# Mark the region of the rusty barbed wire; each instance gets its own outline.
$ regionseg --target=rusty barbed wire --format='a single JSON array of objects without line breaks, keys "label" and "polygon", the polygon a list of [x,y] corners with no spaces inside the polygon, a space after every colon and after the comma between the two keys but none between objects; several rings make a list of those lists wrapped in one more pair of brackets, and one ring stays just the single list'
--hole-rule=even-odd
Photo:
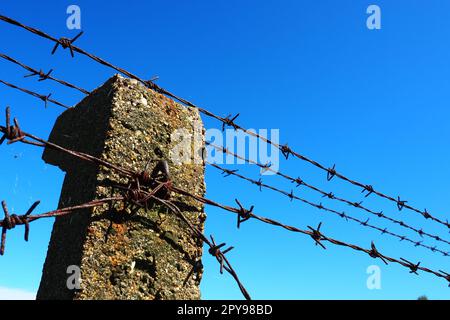
[{"label": "rusty barbed wire", "polygon": [[43,69],[38,70],[28,66],[25,64],[5,54],[0,53],[0,57],[19,66],[32,73],[24,76],[25,77],[39,76],[38,77],[38,81],[43,81],[49,79],[56,82],[61,84],[70,88],[76,89],[84,94],[88,95],[91,93],[90,92],[84,89],[63,80],[55,78],[56,77],[50,76],[54,69],[51,69],[46,73],[41,70]]},{"label": "rusty barbed wire", "polygon": [[[25,214],[21,215],[14,214],[10,214],[5,201],[2,201],[2,206],[5,216],[3,220],[0,220],[0,226],[2,230],[0,250],[0,256],[5,254],[6,237],[7,231],[21,225],[25,226],[24,240],[28,242],[29,238],[30,223],[37,220],[44,218],[58,217],[74,213],[78,210],[97,207],[115,201],[127,201],[127,196],[116,196],[95,200],[82,204],[74,206],[62,208],[41,214],[35,215],[30,215],[41,202],[37,200],[28,210]],[[160,202],[179,216],[186,223],[196,236],[203,240],[210,248],[208,251],[212,256],[214,256],[220,265],[220,273],[222,274],[224,269],[235,279],[242,293],[247,300],[251,300],[251,298],[226,256],[224,255],[234,248],[232,247],[222,251],[221,248],[226,245],[224,243],[217,245],[212,235],[210,236],[211,241],[196,227],[187,219],[179,208],[166,200],[160,199],[152,195],[149,199],[151,198]],[[155,193],[154,189],[152,192]]]},{"label": "rusty barbed wire", "polygon": [[321,241],[326,241],[335,245],[346,247],[356,251],[363,252],[374,258],[379,258],[387,264],[389,262],[395,263],[407,268],[416,273],[419,270],[432,274],[437,277],[445,279],[449,284],[450,288],[450,275],[442,270],[438,272],[428,268],[420,266],[420,262],[416,264],[411,263],[407,260],[402,258],[398,259],[390,257],[379,252],[372,241],[371,245],[371,249],[366,249],[362,247],[325,236],[320,230],[322,223],[320,223],[316,229],[308,225],[308,230],[304,230],[288,225],[287,225],[275,220],[257,215],[253,213],[253,208],[250,210],[244,209],[236,198],[236,201],[240,207],[238,208],[224,205],[209,199],[193,194],[188,191],[178,188],[172,185],[170,188],[173,192],[190,197],[198,202],[216,207],[238,215],[238,219],[242,214],[246,220],[254,219],[273,226],[277,226],[292,232],[301,233],[309,236],[314,240],[316,245],[319,245],[326,250],[326,248]]},{"label": "rusty barbed wire", "polygon": [[[25,239],[28,241],[29,223],[35,220],[46,217],[53,217],[69,213],[77,209],[82,209],[102,205],[109,201],[122,201],[129,203],[148,209],[148,201],[151,199],[158,201],[177,214],[188,226],[194,233],[194,235],[199,236],[210,248],[208,252],[216,258],[220,265],[220,273],[226,270],[234,279],[246,299],[251,301],[251,298],[225,254],[230,251],[232,247],[225,250],[220,250],[225,244],[216,244],[212,235],[210,241],[197,227],[193,226],[178,207],[166,199],[162,199],[156,196],[163,187],[169,189],[171,185],[170,179],[161,182],[155,179],[159,176],[146,172],[147,166],[142,172],[136,172],[84,153],[68,149],[25,132],[20,129],[17,119],[14,119],[14,126],[10,125],[10,109],[6,107],[6,127],[0,126],[0,130],[4,135],[1,139],[0,144],[9,139],[8,144],[16,142],[26,143],[41,147],[48,147],[68,154],[82,160],[104,166],[132,179],[132,181],[126,186],[115,185],[114,187],[126,192],[123,196],[107,198],[102,200],[97,200],[81,205],[73,207],[60,209],[44,214],[33,216],[29,215],[39,203],[35,203],[25,215],[9,215],[5,202],[3,202],[3,207],[5,215],[5,219],[0,222],[2,229],[2,236],[0,252],[3,256],[6,239],[6,232],[11,229],[19,225],[25,224]],[[140,188],[147,185],[153,190],[147,191]],[[34,142],[25,140],[25,136],[37,142]]]},{"label": "rusty barbed wire", "polygon": [[[283,224],[275,220],[258,216],[253,213],[253,207],[249,210],[245,209],[238,200],[237,202],[240,208],[235,208],[223,205],[208,199],[193,194],[189,192],[174,186],[170,183],[165,182],[165,187],[178,194],[188,196],[202,203],[215,206],[238,215],[240,219],[246,221],[252,218],[268,224],[280,227],[290,231],[302,233],[308,235],[314,240],[316,244],[324,247],[321,241],[327,241],[333,244],[350,248],[354,250],[363,252],[374,258],[379,258],[386,262],[387,261],[396,263],[416,272],[419,270],[429,273],[441,278],[446,279],[450,284],[450,275],[443,271],[436,272],[436,271],[400,260],[386,256],[377,251],[373,243],[371,249],[365,249],[359,246],[351,244],[324,236],[320,230],[321,223],[317,229],[315,229],[309,226],[310,231],[298,229],[298,228]],[[80,158],[82,160],[88,161],[103,165],[120,173],[134,177],[144,178],[148,181],[152,180],[151,176],[144,172],[137,173],[108,162],[86,154],[67,149],[34,136],[21,130],[23,136],[28,137],[42,144],[41,146],[47,146]],[[219,248],[215,243],[211,242],[211,252],[222,257],[218,260],[221,264],[221,269],[229,270],[233,272],[233,269],[228,267],[227,258],[219,254],[224,252],[216,251],[225,245],[220,244]],[[0,126],[0,132],[7,133],[6,127]],[[239,281],[235,273],[231,274],[237,282]],[[169,204],[166,200],[158,199],[164,203]],[[154,194],[150,197],[156,200]],[[140,193],[145,195],[146,191]],[[243,290],[240,284],[241,292]],[[226,262],[226,266],[222,265]],[[17,141],[22,143],[22,140]]]},{"label": "rusty barbed wire", "polygon": [[[304,186],[320,194],[325,198],[338,201],[346,204],[352,207],[357,208],[377,217],[383,219],[415,232],[421,237],[426,236],[442,243],[450,244],[450,241],[446,240],[439,236],[426,232],[423,228],[419,229],[411,226],[404,222],[404,221],[393,218],[385,214],[381,211],[378,212],[370,209],[365,206],[360,202],[351,201],[338,196],[331,192],[327,192],[306,182],[305,180],[299,177],[295,178],[280,171],[273,169],[269,166],[239,155],[222,146],[219,146],[213,143],[206,141],[205,144],[212,147],[225,154],[231,155],[236,158],[255,165],[266,171],[269,171],[293,183],[295,183],[297,187]],[[254,184],[260,186],[261,178],[258,182],[250,181]],[[292,199],[293,190],[288,196]],[[232,174],[227,172],[226,176]],[[286,194],[285,191],[280,193]],[[220,170],[224,170],[221,167]]]},{"label": "rusty barbed wire", "polygon": [[32,27],[28,26],[17,21],[4,15],[0,15],[0,20],[4,21],[8,23],[22,28],[34,34],[44,38],[51,41],[55,43],[55,45],[51,53],[54,54],[59,45],[64,49],[69,48],[73,58],[75,52],[82,54],[103,65],[113,69],[125,75],[130,78],[134,79],[153,89],[158,91],[157,86],[150,81],[146,81],[141,79],[137,76],[100,58],[85,51],[77,46],[73,45],[73,42],[79,38],[82,33],[78,34],[75,38],[69,39],[64,37],[57,39],[42,31]]},{"label": "rusty barbed wire", "polygon": [[[184,221],[197,237],[207,244],[209,248],[208,253],[216,258],[216,259],[220,265],[220,272],[222,275],[224,269],[233,277],[235,281],[238,285],[241,292],[246,299],[247,300],[252,300],[250,295],[240,280],[237,274],[233,268],[225,254],[235,248],[233,247],[229,247],[225,250],[221,250],[221,248],[227,245],[224,243],[216,244],[214,237],[210,235],[211,242],[196,226],[194,226],[178,207],[169,201],[156,198],[153,198],[158,201],[164,204],[180,217]],[[171,185],[167,188],[171,189]],[[195,265],[193,269],[194,271]]]},{"label": "rusty barbed wire", "polygon": [[45,105],[45,108],[47,108],[48,101],[54,104],[62,107],[66,109],[70,109],[71,107],[61,103],[57,101],[50,98],[52,94],[51,93],[46,96],[41,94],[39,94],[30,90],[22,88],[10,83],[0,79],[0,83],[1,83],[7,86],[20,91],[37,98],[43,101]]},{"label": "rusty barbed wire", "polygon": [[[7,17],[0,16],[0,19],[24,28],[27,30],[56,42],[52,54],[60,44],[65,49],[70,48],[72,56],[74,51],[81,53],[104,65],[112,68],[128,76],[137,80],[158,92],[165,94],[187,105],[198,108],[200,112],[222,121],[225,125],[233,127],[236,130],[240,130],[245,132],[279,148],[287,160],[290,154],[311,163],[327,172],[327,179],[330,180],[335,177],[342,179],[360,187],[369,194],[373,193],[396,203],[399,210],[407,208],[421,214],[426,218],[442,224],[450,228],[450,224],[434,217],[425,210],[421,211],[412,207],[399,197],[395,198],[387,196],[375,190],[372,186],[363,184],[349,179],[337,172],[334,165],[332,168],[327,168],[314,161],[307,158],[293,151],[286,145],[281,145],[274,143],[268,139],[239,126],[234,122],[237,116],[223,118],[195,105],[184,99],[180,98],[148,81],[143,80],[126,71],[111,64],[76,47],[72,44],[80,35],[71,40],[66,38],[57,39],[53,38],[38,30],[23,25]],[[373,257],[381,257],[373,247],[368,253]]]},{"label": "rusty barbed wire", "polygon": [[[450,252],[444,251],[435,246],[423,244],[422,241],[416,241],[388,230],[388,228],[383,228],[370,224],[368,219],[364,221],[349,215],[344,212],[340,212],[322,205],[322,203],[318,204],[294,195],[293,191],[289,192],[282,190],[270,185],[263,183],[262,180],[255,180],[240,174],[235,170],[231,170],[220,167],[217,164],[206,162],[211,166],[221,171],[226,176],[232,175],[249,182],[262,188],[265,188],[282,194],[292,200],[297,200],[315,208],[330,213],[334,214],[347,221],[353,221],[364,227],[379,231],[383,235],[389,235],[406,242],[410,243],[416,247],[421,247],[429,250],[434,253],[440,253],[446,257],[450,256]],[[240,217],[238,220],[238,226],[246,219]],[[243,207],[239,202],[238,204],[242,209]],[[253,207],[250,210],[251,213]]]},{"label": "rusty barbed wire", "polygon": [[80,37],[82,32],[72,39],[64,38],[56,38],[51,36],[44,32],[21,23],[4,15],[0,15],[0,20],[22,28],[34,34],[47,39],[56,43],[51,53],[53,54],[59,45],[64,49],[69,48],[72,56],[76,52],[86,56],[99,63],[115,70],[127,76],[140,82],[149,88],[168,96],[188,106],[196,108],[202,113],[223,123],[223,129],[228,126],[254,137],[279,149],[287,160],[291,155],[312,165],[326,172],[328,181],[336,177],[362,189],[362,192],[366,192],[366,196],[373,194],[395,203],[399,211],[403,210],[404,208],[420,214],[425,218],[445,226],[450,230],[450,223],[432,215],[426,209],[422,210],[416,208],[408,204],[408,201],[402,200],[400,196],[393,197],[376,190],[372,185],[363,183],[353,180],[338,172],[335,164],[330,168],[291,149],[287,144],[281,145],[272,141],[266,137],[238,125],[235,121],[239,114],[232,117],[231,115],[224,118],[196,105],[188,100],[184,99],[157,85],[150,80],[147,81],[142,79],[130,72],[114,65],[101,58],[87,52],[72,43]]},{"label": "rusty barbed wire", "polygon": [[5,201],[2,201],[2,206],[4,214],[4,219],[0,221],[0,226],[2,229],[1,244],[0,251],[0,255],[4,255],[6,242],[6,237],[7,231],[13,229],[17,226],[24,225],[25,229],[24,240],[28,241],[29,237],[30,223],[39,219],[46,218],[62,216],[67,214],[72,213],[77,210],[96,207],[112,201],[123,200],[123,197],[111,197],[88,202],[80,205],[58,209],[45,213],[37,215],[30,215],[40,203],[40,201],[35,201],[25,214],[21,215],[14,214],[10,214]]}]

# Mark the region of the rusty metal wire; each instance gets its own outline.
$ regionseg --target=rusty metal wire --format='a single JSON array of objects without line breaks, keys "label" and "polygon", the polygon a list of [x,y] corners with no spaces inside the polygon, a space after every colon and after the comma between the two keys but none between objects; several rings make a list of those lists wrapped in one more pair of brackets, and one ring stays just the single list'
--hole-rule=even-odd
[{"label": "rusty metal wire", "polygon": [[46,73],[41,70],[43,69],[38,70],[30,67],[23,63],[11,57],[4,54],[0,53],[0,57],[19,66],[32,73],[24,76],[25,77],[39,76],[38,77],[38,81],[43,81],[49,79],[56,82],[68,87],[75,89],[87,95],[91,93],[90,92],[84,89],[63,80],[55,78],[56,77],[51,76],[53,69],[50,70]]},{"label": "rusty metal wire", "polygon": [[407,200],[402,200],[400,196],[394,197],[383,193],[375,189],[372,185],[359,182],[351,179],[337,171],[335,164],[330,168],[291,149],[287,144],[281,145],[253,131],[238,125],[235,121],[239,115],[223,117],[217,115],[205,109],[200,107],[189,101],[180,97],[157,85],[150,80],[144,80],[122,68],[116,66],[101,58],[87,52],[72,43],[78,39],[82,32],[73,39],[63,38],[55,38],[40,30],[26,25],[4,15],[0,15],[0,20],[22,28],[32,33],[56,43],[51,53],[53,54],[60,44],[64,50],[69,48],[72,56],[76,52],[86,56],[99,63],[115,70],[127,76],[140,82],[149,88],[168,96],[188,106],[196,108],[205,115],[216,119],[223,123],[223,129],[227,126],[243,132],[275,147],[280,150],[286,159],[292,156],[309,163],[327,173],[327,180],[329,181],[336,177],[362,189],[362,192],[366,192],[366,196],[373,194],[395,203],[399,211],[403,210],[404,208],[420,214],[425,218],[438,223],[450,229],[450,223],[439,218],[429,213],[427,209],[421,210],[409,205]]},{"label": "rusty metal wire", "polygon": [[[324,236],[320,230],[321,223],[317,229],[309,227],[310,230],[302,230],[279,222],[268,218],[258,216],[253,213],[253,207],[249,210],[246,209],[237,201],[239,208],[230,207],[199,196],[174,186],[170,183],[165,182],[165,187],[178,194],[188,196],[202,203],[218,207],[230,212],[236,213],[240,220],[239,224],[250,219],[255,219],[265,223],[283,228],[290,231],[297,232],[308,235],[314,240],[316,244],[326,248],[321,241],[327,241],[333,244],[350,248],[356,251],[363,252],[374,258],[379,258],[386,262],[393,262],[408,268],[412,271],[416,272],[420,270],[434,275],[437,277],[445,279],[450,283],[450,275],[442,270],[438,272],[424,267],[420,267],[419,264],[413,264],[404,259],[399,260],[382,254],[378,251],[373,243],[370,250],[351,244]],[[34,140],[43,145],[69,154],[85,161],[89,161],[109,168],[127,176],[136,177],[146,177],[151,180],[148,174],[142,173],[137,173],[108,162],[86,154],[67,149],[39,138],[20,130],[22,135]],[[210,253],[213,254],[221,265],[221,269],[224,269],[231,273],[234,278],[243,292],[244,296],[247,298],[246,292],[233,269],[230,267],[227,258],[223,255],[231,249],[228,249],[223,251],[219,250],[225,245],[222,244],[218,245],[213,242],[205,242],[210,244]],[[0,126],[0,131],[4,133],[8,132],[6,127]],[[170,202],[162,199],[158,200],[170,207]],[[22,219],[21,222],[25,223],[26,219]],[[157,198],[151,194],[152,199]],[[198,229],[196,232],[202,233]],[[21,139],[17,141],[23,142]]]},{"label": "rusty metal wire", "polygon": [[[227,245],[224,243],[216,244],[214,237],[211,234],[209,239],[195,226],[194,226],[178,207],[169,201],[160,199],[154,197],[154,199],[160,202],[170,209],[175,213],[185,222],[195,235],[208,245],[209,248],[208,253],[216,258],[216,259],[220,265],[220,273],[222,274],[224,269],[233,277],[235,281],[238,285],[240,290],[243,295],[247,300],[252,300],[250,295],[240,280],[237,274],[230,263],[225,254],[232,250],[235,247],[229,247],[225,250],[221,250],[221,248]],[[171,185],[168,185],[169,189],[171,188]]]},{"label": "rusty metal wire", "polygon": [[[391,217],[380,211],[375,211],[366,207],[360,202],[351,201],[338,196],[331,192],[327,192],[306,182],[305,180],[299,177],[295,178],[280,171],[273,169],[269,166],[239,155],[222,146],[215,145],[214,143],[206,142],[206,144],[225,154],[231,155],[236,158],[255,165],[266,171],[269,171],[291,182],[296,184],[297,187],[304,186],[322,195],[323,198],[334,200],[344,203],[350,206],[364,211],[379,218],[387,220],[402,227],[413,231],[422,237],[426,236],[442,243],[450,244],[450,241],[446,240],[439,236],[430,233],[424,230],[409,225],[403,221]],[[225,170],[219,167],[225,174],[225,177],[233,173],[228,170]],[[261,187],[261,180],[257,181],[249,181],[258,186]],[[292,200],[293,192],[291,192],[287,196]],[[285,191],[280,193],[286,194]],[[429,247],[430,251],[433,247]],[[272,187],[268,186],[272,189]]]},{"label": "rusty metal wire", "polygon": [[61,103],[57,101],[50,98],[52,94],[48,94],[47,96],[22,88],[10,83],[0,79],[0,83],[1,83],[7,86],[20,91],[37,98],[43,101],[45,105],[45,108],[47,108],[48,101],[54,104],[62,107],[66,109],[70,109],[71,107]]},{"label": "rusty metal wire", "polygon": [[373,242],[371,244],[371,249],[367,249],[353,244],[348,243],[325,236],[320,230],[322,224],[321,222],[316,229],[308,225],[308,230],[304,230],[288,225],[282,223],[275,220],[257,215],[253,213],[253,208],[248,210],[248,209],[243,208],[238,200],[236,200],[240,208],[224,205],[214,201],[191,193],[187,191],[172,185],[170,188],[173,192],[190,197],[199,202],[204,204],[220,208],[228,212],[237,214],[238,218],[240,217],[246,220],[254,219],[270,225],[280,227],[289,231],[304,234],[309,236],[314,240],[316,245],[320,245],[322,248],[326,249],[323,243],[325,241],[335,245],[345,247],[368,254],[371,258],[380,258],[385,263],[391,262],[400,265],[409,269],[415,273],[419,270],[447,280],[450,288],[450,275],[442,270],[438,272],[428,268],[420,266],[420,261],[418,264],[414,264],[403,258],[398,259],[387,256],[378,251]]},{"label": "rusty metal wire", "polygon": [[80,205],[58,209],[45,213],[37,215],[31,215],[35,208],[39,205],[40,201],[36,201],[28,210],[25,214],[20,215],[14,214],[10,214],[5,201],[2,201],[2,206],[4,213],[4,219],[0,221],[0,226],[2,229],[1,244],[0,251],[0,255],[4,255],[6,242],[6,237],[7,231],[12,229],[20,225],[25,225],[25,233],[24,238],[27,242],[29,238],[30,223],[39,219],[46,218],[63,216],[74,212],[77,210],[96,207],[112,201],[123,200],[123,197],[110,197],[107,198],[96,200]]},{"label": "rusty metal wire", "polygon": [[80,37],[82,33],[78,34],[74,39],[70,39],[63,37],[58,39],[58,38],[53,37],[46,33],[37,29],[23,24],[11,18],[5,16],[0,14],[0,20],[4,21],[11,24],[22,28],[32,33],[51,41],[55,43],[55,46],[53,47],[52,54],[54,54],[59,45],[64,49],[69,48],[73,58],[75,52],[84,55],[101,64],[108,67],[113,69],[125,75],[130,78],[135,79],[149,87],[151,87],[157,91],[157,86],[153,87],[154,84],[150,81],[146,81],[141,79],[137,76],[119,67],[117,67],[110,63],[96,56],[91,54],[76,46],[72,43]]},{"label": "rusty metal wire", "polygon": [[[335,166],[328,168],[315,161],[308,158],[294,151],[287,145],[279,145],[256,133],[248,130],[236,124],[235,121],[238,115],[233,117],[229,116],[224,118],[216,115],[188,101],[173,94],[149,81],[145,81],[125,70],[115,66],[98,57],[88,53],[72,44],[81,34],[72,39],[63,38],[57,39],[50,36],[36,29],[24,25],[10,18],[0,15],[0,20],[2,20],[25,29],[33,33],[56,42],[52,52],[53,54],[60,44],[64,49],[69,48],[72,56],[74,52],[81,53],[102,64],[118,71],[129,77],[137,80],[149,87],[149,88],[173,98],[181,102],[186,105],[197,108],[201,112],[220,121],[224,124],[223,129],[227,126],[231,126],[236,130],[240,130],[250,135],[258,138],[278,148],[288,160],[291,155],[308,162],[321,169],[327,172],[327,181],[337,177],[359,187],[363,188],[363,192],[367,192],[367,196],[372,193],[396,203],[399,210],[406,208],[421,214],[425,218],[437,222],[450,228],[450,224],[429,214],[427,210],[422,211],[407,204],[407,201],[403,200],[399,197],[395,198],[384,194],[376,190],[370,185],[364,184],[350,179],[336,171]],[[363,251],[375,258],[379,258],[398,263],[413,270],[411,264],[406,262],[382,256],[376,249],[374,245],[369,250],[328,238],[326,238],[320,233],[319,229],[314,229],[310,228],[311,230],[309,235],[315,240],[317,245],[322,240],[329,241],[334,244],[347,246],[358,251]],[[420,270],[432,273],[439,277],[449,280],[450,276],[444,272],[438,273],[428,269],[414,265],[415,271]],[[256,217],[250,214],[246,216]],[[42,99],[42,95],[37,97]]]},{"label": "rusty metal wire", "polygon": [[[6,239],[6,232],[11,229],[19,225],[25,225],[25,239],[28,240],[29,227],[29,223],[40,218],[54,217],[66,214],[71,213],[75,210],[98,206],[110,201],[122,201],[136,205],[144,208],[148,208],[148,201],[155,200],[161,203],[179,216],[188,226],[193,231],[194,235],[198,237],[211,248],[207,251],[216,258],[220,265],[220,271],[222,274],[224,269],[231,275],[239,287],[243,295],[247,300],[251,300],[251,298],[225,254],[231,251],[232,247],[225,250],[220,250],[225,244],[216,244],[212,235],[211,241],[196,227],[189,221],[178,207],[166,199],[163,199],[157,196],[159,191],[163,188],[169,189],[171,185],[171,181],[167,178],[166,181],[158,181],[156,176],[148,173],[145,168],[143,172],[136,172],[84,153],[68,149],[25,132],[20,129],[17,119],[14,119],[14,126],[10,126],[10,111],[8,107],[6,110],[6,127],[0,126],[0,131],[5,135],[1,138],[0,145],[7,139],[9,144],[15,142],[20,142],[30,144],[41,147],[46,147],[66,153],[79,159],[103,166],[132,179],[126,187],[114,186],[120,190],[125,191],[124,195],[117,197],[113,197],[97,200],[81,205],[73,207],[60,209],[47,213],[30,217],[31,213],[40,202],[36,202],[24,215],[9,215],[5,202],[3,202],[3,207],[5,214],[5,219],[0,221],[0,225],[2,228],[2,238],[0,252],[3,256]],[[140,188],[146,185],[151,187],[150,191]],[[31,141],[25,140],[26,137],[35,141]]]},{"label": "rusty metal wire", "polygon": [[[429,250],[434,253],[440,253],[446,257],[450,256],[450,252],[443,251],[435,246],[430,246],[422,243],[422,241],[416,241],[409,238],[390,231],[386,228],[383,228],[370,224],[368,219],[364,221],[349,215],[344,212],[340,212],[322,205],[322,203],[318,204],[294,195],[293,191],[289,192],[285,191],[264,183],[260,180],[255,180],[240,174],[235,170],[229,170],[212,163],[207,163],[211,166],[221,171],[226,176],[232,175],[249,182],[261,188],[265,188],[277,192],[286,196],[291,200],[297,200],[322,211],[334,214],[346,220],[355,222],[364,227],[379,231],[383,235],[389,235],[403,241],[410,243],[416,247],[421,247]],[[239,217],[238,225],[242,222]],[[238,203],[241,208],[243,207]]]}]

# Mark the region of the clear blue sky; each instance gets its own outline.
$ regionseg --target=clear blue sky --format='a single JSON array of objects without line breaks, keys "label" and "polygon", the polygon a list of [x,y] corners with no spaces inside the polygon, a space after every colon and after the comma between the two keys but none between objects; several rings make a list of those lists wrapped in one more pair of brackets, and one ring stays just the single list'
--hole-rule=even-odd
[{"label": "clear blue sky", "polygon": [[[57,36],[74,36],[77,32],[66,28],[66,7],[72,3],[81,6],[83,36],[76,44],[147,79],[159,74],[158,84],[220,115],[241,112],[239,122],[247,127],[258,129],[280,128],[280,139],[302,153],[330,166],[336,163],[339,170],[352,177],[371,184],[389,194],[398,195],[442,218],[449,217],[450,169],[449,137],[450,67],[449,23],[450,2],[434,0],[364,1],[360,0],[320,1],[127,1],[62,1],[1,1],[0,12]],[[236,247],[228,256],[254,299],[415,299],[424,293],[433,299],[450,298],[450,290],[444,281],[423,273],[417,277],[398,265],[383,266],[382,262],[344,248],[320,249],[307,237],[251,221],[236,230],[234,217],[214,208],[208,208],[207,233]],[[256,212],[303,228],[323,222],[322,232],[330,236],[367,247],[373,239],[380,251],[395,257],[404,257],[435,269],[450,270],[449,259],[409,245],[296,202],[292,202],[269,191],[263,191],[230,177],[223,179],[214,168],[207,168],[207,196],[230,205],[236,196],[246,205],[255,204]],[[20,214],[36,199],[43,200],[37,212],[49,211],[57,206],[63,175],[57,168],[45,165],[40,158],[41,150],[21,145],[1,146],[0,196]],[[50,55],[52,43],[1,22],[0,27],[0,50],[37,68],[55,69],[54,75],[93,90],[114,73],[80,55],[71,60],[69,53],[59,50],[55,56]],[[9,232],[5,257],[0,257],[0,288],[14,288],[33,292],[37,290],[52,224],[49,219],[32,224],[30,243],[24,243],[22,227]],[[40,101],[2,86],[0,90],[1,109],[9,104],[25,129],[46,138],[56,118],[63,110],[54,106],[44,109]],[[55,99],[73,105],[82,98],[81,94],[53,83],[22,78],[22,69],[0,60],[0,78],[43,93],[52,92]],[[355,201],[362,198],[360,191],[337,180],[326,182],[324,173],[298,160],[281,162],[280,169]],[[205,274],[201,286],[204,299],[242,298],[230,276],[220,276],[216,262],[205,254]],[[446,229],[408,211],[397,212],[394,205],[371,197],[365,201],[366,205],[448,238]],[[382,12],[382,30],[366,29],[366,8],[371,4],[380,5]],[[368,290],[366,268],[374,263],[382,269],[382,290]],[[319,195],[301,189],[301,195],[364,219],[364,213],[321,199]],[[371,222],[417,239],[416,235],[372,217]],[[267,177],[264,181],[289,190],[292,185],[274,177]],[[257,178],[258,170],[252,166],[231,166]],[[204,118],[207,128],[220,128],[220,123]]]}]

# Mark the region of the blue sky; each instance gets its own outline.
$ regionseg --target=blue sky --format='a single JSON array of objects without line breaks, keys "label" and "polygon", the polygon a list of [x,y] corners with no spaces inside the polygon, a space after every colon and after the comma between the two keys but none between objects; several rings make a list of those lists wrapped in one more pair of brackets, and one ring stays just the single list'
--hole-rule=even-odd
[{"label": "blue sky", "polygon": [[[0,12],[57,36],[75,36],[77,31],[66,29],[66,8],[73,3],[81,6],[83,34],[77,45],[145,78],[159,75],[158,84],[220,115],[240,113],[239,122],[250,129],[280,129],[280,143],[288,142],[292,148],[329,166],[335,163],[340,171],[358,180],[372,184],[383,192],[404,198],[419,208],[426,208],[440,218],[448,218],[450,185],[448,106],[450,99],[449,19],[450,5],[449,1],[364,1],[360,0],[320,1],[130,1],[126,3],[103,1],[1,1]],[[425,274],[411,275],[404,268],[394,265],[384,266],[380,261],[349,250],[328,245],[326,251],[314,246],[310,238],[251,221],[236,230],[234,217],[214,208],[208,208],[207,232],[235,247],[228,257],[254,299],[415,299],[424,293],[431,299],[449,299],[450,292],[444,281]],[[263,191],[229,176],[225,181],[214,168],[207,167],[207,197],[231,205],[237,196],[245,205],[255,204],[255,212],[303,228],[323,222],[322,230],[326,235],[367,247],[373,239],[381,251],[394,257],[403,257],[436,269],[449,270],[449,259],[409,245],[296,202],[292,202],[269,191]],[[39,213],[57,207],[63,175],[57,168],[45,165],[41,159],[41,150],[21,145],[1,146],[0,195],[17,212],[25,211],[34,200],[40,199]],[[79,55],[71,59],[69,53],[59,50],[55,56],[50,55],[51,43],[2,22],[0,26],[1,51],[37,68],[55,69],[54,75],[91,90],[115,73]],[[9,232],[6,255],[0,258],[0,287],[36,292],[53,222],[48,220],[33,223],[29,243],[24,243],[22,228]],[[9,104],[25,129],[46,138],[56,118],[63,110],[52,106],[45,109],[40,101],[2,86],[0,90],[1,108]],[[359,190],[337,180],[327,182],[324,173],[301,161],[292,159],[280,162],[280,170],[352,200],[363,199]],[[73,105],[82,98],[81,94],[53,83],[22,78],[22,69],[0,60],[0,78],[43,93],[52,92],[55,99]],[[205,273],[201,286],[203,299],[241,299],[241,294],[230,276],[220,276],[215,260],[204,255]],[[429,222],[409,211],[398,212],[393,204],[371,197],[363,203],[433,233],[449,237],[444,227]],[[321,198],[302,188],[297,194],[364,219],[364,213]],[[366,8],[371,4],[379,4],[382,14],[382,30],[368,30]],[[371,264],[381,267],[382,290],[368,290],[366,270]],[[416,235],[372,217],[371,222],[417,239]],[[264,177],[265,182],[290,191],[292,185],[275,177]],[[229,166],[258,179],[258,170],[253,166]],[[220,124],[204,117],[206,128],[220,128]],[[425,237],[425,244],[435,244]]]}]

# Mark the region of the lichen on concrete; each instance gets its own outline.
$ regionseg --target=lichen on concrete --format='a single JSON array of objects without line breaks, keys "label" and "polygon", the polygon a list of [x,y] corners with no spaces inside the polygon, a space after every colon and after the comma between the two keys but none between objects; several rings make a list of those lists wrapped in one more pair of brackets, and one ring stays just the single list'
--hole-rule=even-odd
[{"label": "lichen on concrete", "polygon": [[[186,224],[165,208],[156,205],[148,210],[141,209],[134,215],[120,204],[116,203],[112,206],[107,205],[89,210],[81,210],[74,214],[56,219],[43,272],[37,299],[200,299],[199,285],[203,271],[196,272],[188,278],[193,265],[202,256],[202,242],[194,237]],[[171,162],[170,152],[177,141],[171,141],[171,134],[178,128],[194,131],[194,122],[202,123],[197,110],[179,105],[170,99],[147,88],[135,81],[116,75],[73,108],[59,116],[49,140],[70,149],[85,152],[134,171],[142,171],[148,160],[150,169],[160,158],[168,161],[173,184],[202,196],[205,191],[203,164],[188,164],[178,165]],[[106,180],[122,183],[127,182],[125,178],[104,167],[99,167],[47,148],[44,152],[43,158],[46,162],[60,167],[66,174],[60,200],[60,207],[78,204],[112,195],[113,190],[104,184]],[[203,206],[191,199],[173,194],[171,199],[178,204],[188,218],[202,230],[205,217]],[[81,289],[74,291],[66,287],[68,265],[79,265],[81,269]]]}]

